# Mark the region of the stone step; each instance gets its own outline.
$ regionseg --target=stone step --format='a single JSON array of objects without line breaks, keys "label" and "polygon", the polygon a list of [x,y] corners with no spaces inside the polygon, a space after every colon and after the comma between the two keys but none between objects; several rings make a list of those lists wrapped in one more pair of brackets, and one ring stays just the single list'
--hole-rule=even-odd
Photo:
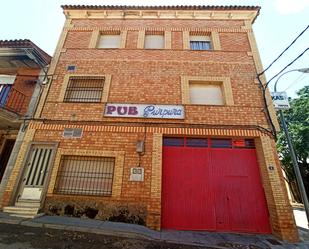
[{"label": "stone step", "polygon": [[18,207],[24,207],[39,208],[40,206],[40,202],[34,201],[19,201],[15,203],[15,206]]},{"label": "stone step", "polygon": [[24,218],[32,219],[35,218],[35,215],[31,215],[21,214],[10,214],[10,216]]},{"label": "stone step", "polygon": [[34,214],[36,215],[21,214],[16,214],[10,213],[10,216],[16,217],[27,218],[31,219],[39,217],[44,215],[44,213]]},{"label": "stone step", "polygon": [[8,206],[10,207],[5,207],[3,208],[3,212],[10,213],[8,214],[29,215],[36,215],[38,212],[39,208],[28,207],[24,207]]}]

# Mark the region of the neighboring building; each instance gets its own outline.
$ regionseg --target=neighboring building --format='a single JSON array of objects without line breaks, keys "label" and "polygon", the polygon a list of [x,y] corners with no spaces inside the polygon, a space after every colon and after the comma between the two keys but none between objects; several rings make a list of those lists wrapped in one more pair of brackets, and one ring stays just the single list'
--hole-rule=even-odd
[{"label": "neighboring building", "polygon": [[283,239],[293,241],[299,239],[288,199],[268,118],[276,124],[273,107],[269,106],[271,118],[264,111],[262,93],[256,75],[262,68],[251,25],[259,13],[260,7],[238,6],[168,6],[148,7],[126,6],[63,6],[66,21],[49,72],[53,79],[44,91],[35,116],[27,129],[22,146],[2,199],[2,205],[6,211],[17,210],[26,203],[37,206],[49,214],[95,217],[99,219],[129,222],[143,224],[154,229],[207,230],[258,233],[272,233]]},{"label": "neighboring building", "polygon": [[[31,117],[34,112],[35,105],[38,99],[38,96],[40,92],[39,81],[41,71],[49,64],[51,57],[29,40],[0,40],[0,184],[5,185],[7,180],[4,174],[7,168],[12,151],[17,155],[20,142],[14,147],[18,134],[20,128],[25,121],[25,119]],[[15,164],[14,155],[12,156],[11,163]]]}]

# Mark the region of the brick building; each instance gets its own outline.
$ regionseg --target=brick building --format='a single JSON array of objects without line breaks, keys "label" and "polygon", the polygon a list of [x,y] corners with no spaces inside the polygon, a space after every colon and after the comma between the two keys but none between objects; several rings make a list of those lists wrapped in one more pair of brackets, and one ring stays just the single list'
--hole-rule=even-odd
[{"label": "brick building", "polygon": [[167,229],[229,231],[256,233],[272,233],[285,240],[296,241],[298,236],[282,176],[269,121],[277,125],[274,110],[270,107],[270,115],[266,112],[259,83],[256,79],[256,73],[261,72],[262,68],[251,25],[259,14],[259,7],[239,6],[169,6],[147,7],[125,6],[63,6],[66,21],[49,70],[52,80],[44,89],[35,117],[27,129],[18,158],[2,198],[3,209],[12,212],[13,208],[34,206],[50,214],[64,214],[144,224],[153,229]]},{"label": "brick building", "polygon": [[[29,40],[24,40],[1,40],[0,43],[0,180],[1,186],[6,186],[7,178],[10,174],[10,169],[15,163],[15,156],[21,143],[20,138],[22,137],[18,136],[19,130],[23,125],[25,118],[30,118],[34,112],[35,106],[38,101],[38,97],[40,93],[40,79],[44,74],[44,68],[49,64],[51,57]],[[6,175],[4,173],[8,167]],[[13,155],[10,161],[11,153]]]}]

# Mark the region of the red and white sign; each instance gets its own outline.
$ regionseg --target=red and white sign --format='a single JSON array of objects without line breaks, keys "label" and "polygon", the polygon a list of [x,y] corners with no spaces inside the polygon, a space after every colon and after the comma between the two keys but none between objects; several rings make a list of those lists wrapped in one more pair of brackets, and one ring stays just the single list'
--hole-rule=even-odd
[{"label": "red and white sign", "polygon": [[106,104],[104,116],[111,117],[119,117],[142,118],[149,118],[180,119],[184,119],[184,107],[181,105],[163,105],[141,104],[117,104],[109,103]]}]

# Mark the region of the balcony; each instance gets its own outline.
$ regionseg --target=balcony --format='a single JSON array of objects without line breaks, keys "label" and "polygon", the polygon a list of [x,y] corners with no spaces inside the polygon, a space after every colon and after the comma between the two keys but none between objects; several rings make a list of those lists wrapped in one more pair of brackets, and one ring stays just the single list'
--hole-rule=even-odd
[{"label": "balcony", "polygon": [[25,95],[25,94],[20,91],[16,89],[11,85],[5,84],[7,85],[1,85],[0,83],[0,129],[3,128],[18,128],[21,122],[20,117],[25,115],[27,111],[27,109],[30,99],[30,97]]}]

